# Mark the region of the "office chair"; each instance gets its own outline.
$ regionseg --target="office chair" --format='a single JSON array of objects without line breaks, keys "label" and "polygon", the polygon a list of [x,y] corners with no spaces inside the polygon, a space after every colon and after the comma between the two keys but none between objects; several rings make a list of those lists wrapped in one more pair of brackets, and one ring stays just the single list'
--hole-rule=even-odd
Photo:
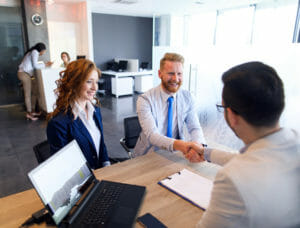
[{"label": "office chair", "polygon": [[[34,146],[33,148],[36,158],[38,162],[39,165],[41,163],[51,156],[50,150],[50,146],[47,140],[44,141]],[[127,160],[129,158],[110,158],[109,156],[109,161],[113,164]]]},{"label": "office chair", "polygon": [[131,148],[132,150],[135,146],[141,131],[141,127],[137,116],[132,116],[134,117],[128,117],[124,119],[124,134],[125,134],[124,138],[122,138],[120,139],[120,143],[127,152],[130,158],[132,158],[132,153]]},{"label": "office chair", "polygon": [[105,95],[106,93],[106,87],[105,89],[106,83],[104,78],[100,78],[98,81],[98,87],[97,94],[101,95],[99,94],[101,94]]},{"label": "office chair", "polygon": [[34,152],[37,160],[39,164],[41,163],[51,156],[50,150],[50,146],[47,140],[44,141],[40,143],[39,143],[33,147]]}]

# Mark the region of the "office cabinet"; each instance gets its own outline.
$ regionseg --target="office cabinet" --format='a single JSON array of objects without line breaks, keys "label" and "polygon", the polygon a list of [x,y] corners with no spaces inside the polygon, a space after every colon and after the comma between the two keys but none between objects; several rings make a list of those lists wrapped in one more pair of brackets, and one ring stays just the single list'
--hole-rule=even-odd
[{"label": "office cabinet", "polygon": [[114,77],[111,80],[111,82],[112,94],[116,96],[116,97],[124,95],[132,95],[133,93],[133,78],[131,77],[122,77],[118,78]]},{"label": "office cabinet", "polygon": [[141,93],[145,92],[150,89],[153,88],[153,78],[152,74],[148,74],[150,75],[142,75],[138,77],[135,77],[134,82],[135,91],[139,93]]}]

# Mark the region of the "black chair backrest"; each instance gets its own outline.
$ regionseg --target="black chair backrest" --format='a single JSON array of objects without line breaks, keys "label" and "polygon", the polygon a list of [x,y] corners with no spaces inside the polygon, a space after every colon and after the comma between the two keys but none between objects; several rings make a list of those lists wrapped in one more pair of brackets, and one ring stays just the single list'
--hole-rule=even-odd
[{"label": "black chair backrest", "polygon": [[34,146],[33,149],[35,153],[36,158],[39,164],[41,163],[51,156],[50,150],[50,146],[47,140],[44,141]]},{"label": "black chair backrest", "polygon": [[[50,152],[50,146],[47,140],[44,141],[34,146],[33,149],[35,153],[36,158],[39,164],[41,163],[50,157],[51,157],[52,154]],[[126,160],[129,158],[110,158],[109,156],[109,159],[112,165],[113,164],[119,162],[121,162]]]},{"label": "black chair backrest", "polygon": [[124,123],[125,139],[125,143],[128,148],[134,148],[141,131],[141,127],[137,116],[133,116],[135,117],[129,117],[124,119]]}]

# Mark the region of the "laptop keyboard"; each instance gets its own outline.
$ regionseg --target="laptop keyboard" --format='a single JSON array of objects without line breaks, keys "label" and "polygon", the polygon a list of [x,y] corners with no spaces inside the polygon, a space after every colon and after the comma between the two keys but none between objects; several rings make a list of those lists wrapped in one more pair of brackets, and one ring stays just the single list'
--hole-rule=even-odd
[{"label": "laptop keyboard", "polygon": [[104,183],[104,185],[101,191],[96,195],[95,199],[92,204],[84,218],[83,223],[88,224],[105,224],[108,218],[110,210],[112,209],[114,204],[116,203],[124,188],[124,185],[116,183]]}]

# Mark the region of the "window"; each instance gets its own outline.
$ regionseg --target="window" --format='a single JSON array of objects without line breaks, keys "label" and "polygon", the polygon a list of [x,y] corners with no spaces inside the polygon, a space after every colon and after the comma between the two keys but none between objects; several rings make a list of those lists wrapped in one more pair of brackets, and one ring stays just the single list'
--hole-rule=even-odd
[{"label": "window", "polygon": [[192,47],[195,47],[203,45],[212,45],[214,44],[214,40],[216,21],[216,11],[213,12],[205,13],[198,15],[192,15],[189,17],[189,21],[187,25],[188,27],[188,45]]},{"label": "window", "polygon": [[255,7],[251,6],[249,7],[229,10],[219,11],[217,20],[216,41],[216,45],[242,45],[251,43],[251,38],[253,19]]},{"label": "window", "polygon": [[261,7],[257,7],[255,20],[253,32],[253,44],[283,44],[292,43],[293,37],[297,8],[295,4],[290,5],[283,6],[277,7],[275,6],[266,8],[262,6]]}]

